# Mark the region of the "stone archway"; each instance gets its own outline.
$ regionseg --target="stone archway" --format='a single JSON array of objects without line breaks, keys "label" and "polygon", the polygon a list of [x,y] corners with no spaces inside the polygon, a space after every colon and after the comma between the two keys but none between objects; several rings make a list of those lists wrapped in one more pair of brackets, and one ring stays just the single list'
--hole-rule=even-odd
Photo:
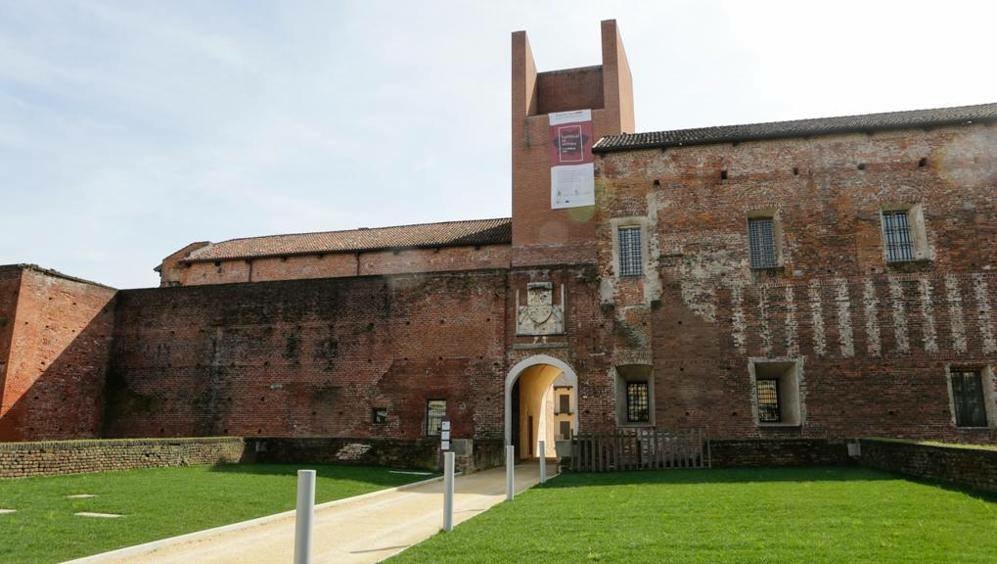
[{"label": "stone archway", "polygon": [[[554,383],[559,382],[571,388],[570,394],[575,407],[568,417],[572,431],[578,433],[577,397],[578,383],[577,375],[571,367],[559,359],[543,354],[532,356],[522,360],[511,368],[506,379],[504,393],[504,417],[505,445],[511,445],[523,442],[520,437],[513,438],[513,429],[521,427],[512,419],[522,417],[524,410],[530,412],[530,416],[524,417],[530,427],[522,429],[522,437],[530,437],[530,442],[534,443],[541,438],[546,438],[547,452],[548,456],[553,456],[554,448],[553,439],[556,434],[556,429],[551,428],[552,423],[550,415],[555,413],[555,407],[552,403]],[[514,390],[521,395],[515,403],[513,396]],[[528,448],[525,452],[532,453],[532,448]],[[518,407],[514,413],[514,402]]]}]

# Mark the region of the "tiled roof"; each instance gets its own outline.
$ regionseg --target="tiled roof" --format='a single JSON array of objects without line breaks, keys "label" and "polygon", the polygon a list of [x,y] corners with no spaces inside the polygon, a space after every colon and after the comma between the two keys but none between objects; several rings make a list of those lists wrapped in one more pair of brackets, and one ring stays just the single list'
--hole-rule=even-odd
[{"label": "tiled roof", "polygon": [[593,147],[593,152],[600,153],[629,150],[734,142],[741,141],[889,130],[949,125],[986,121],[994,121],[997,117],[997,103],[979,105],[823,118],[687,129],[606,136],[599,140]]},{"label": "tiled roof", "polygon": [[193,251],[185,258],[185,262],[213,261],[227,259],[324,253],[350,252],[410,248],[433,248],[478,245],[511,244],[511,218],[498,218],[494,219],[471,220],[322,232],[274,235],[236,239],[211,244]]}]

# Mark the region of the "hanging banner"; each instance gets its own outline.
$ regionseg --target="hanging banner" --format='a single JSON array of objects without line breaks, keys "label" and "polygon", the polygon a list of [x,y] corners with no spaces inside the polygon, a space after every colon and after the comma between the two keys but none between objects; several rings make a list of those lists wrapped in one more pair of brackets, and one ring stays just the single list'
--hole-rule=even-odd
[{"label": "hanging banner", "polygon": [[591,148],[593,143],[592,134],[591,110],[578,110],[549,114],[551,143],[551,207],[555,209],[595,205],[594,182],[594,166]]}]

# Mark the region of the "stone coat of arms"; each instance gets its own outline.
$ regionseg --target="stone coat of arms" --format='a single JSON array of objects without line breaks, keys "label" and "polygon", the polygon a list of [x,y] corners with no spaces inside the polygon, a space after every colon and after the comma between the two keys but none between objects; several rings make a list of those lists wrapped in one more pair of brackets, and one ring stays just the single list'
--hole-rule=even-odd
[{"label": "stone coat of arms", "polygon": [[518,290],[516,295],[517,307],[517,334],[538,336],[545,335],[560,334],[564,332],[564,287],[561,285],[561,300],[559,305],[553,305],[553,285],[549,282],[540,282],[527,284],[527,305],[520,305]]}]

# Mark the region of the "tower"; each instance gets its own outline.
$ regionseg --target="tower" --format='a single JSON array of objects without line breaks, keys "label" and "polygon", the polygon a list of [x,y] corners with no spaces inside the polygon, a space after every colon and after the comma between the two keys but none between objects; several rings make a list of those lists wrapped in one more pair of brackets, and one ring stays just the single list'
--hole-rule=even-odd
[{"label": "tower", "polygon": [[513,266],[537,266],[546,264],[585,263],[595,262],[594,181],[590,174],[592,160],[591,145],[602,136],[634,131],[634,118],[631,74],[615,19],[601,22],[602,63],[593,66],[538,72],[526,34],[523,30],[512,34],[512,168]]}]

